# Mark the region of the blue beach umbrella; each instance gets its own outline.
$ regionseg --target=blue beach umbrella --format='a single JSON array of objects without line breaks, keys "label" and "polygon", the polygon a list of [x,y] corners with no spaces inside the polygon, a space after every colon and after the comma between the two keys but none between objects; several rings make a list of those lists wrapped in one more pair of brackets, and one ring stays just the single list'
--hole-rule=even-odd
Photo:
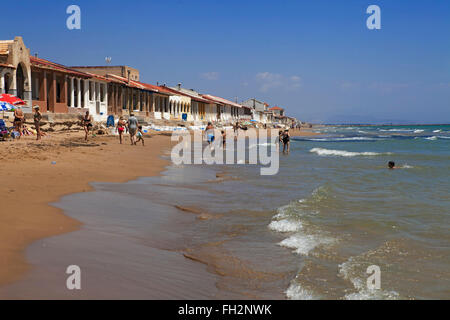
[{"label": "blue beach umbrella", "polygon": [[15,109],[15,107],[11,104],[6,102],[0,101],[0,111],[11,111]]}]

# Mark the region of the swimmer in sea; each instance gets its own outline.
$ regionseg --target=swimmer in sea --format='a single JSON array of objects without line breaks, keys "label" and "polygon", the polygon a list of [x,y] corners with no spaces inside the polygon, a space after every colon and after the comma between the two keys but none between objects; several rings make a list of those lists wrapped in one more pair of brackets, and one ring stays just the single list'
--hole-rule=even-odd
[{"label": "swimmer in sea", "polygon": [[395,166],[395,162],[393,161],[389,161],[388,164],[388,168],[391,169],[395,169],[398,167]]}]

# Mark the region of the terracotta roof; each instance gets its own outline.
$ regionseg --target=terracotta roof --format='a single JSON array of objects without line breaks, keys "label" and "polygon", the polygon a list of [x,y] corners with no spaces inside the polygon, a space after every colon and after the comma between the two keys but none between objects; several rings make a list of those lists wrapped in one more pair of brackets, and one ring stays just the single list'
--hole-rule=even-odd
[{"label": "terracotta roof", "polygon": [[221,103],[219,104],[230,105],[236,107],[242,108],[243,106],[239,104],[226,99],[211,95],[207,94],[203,95],[202,96],[210,100],[215,101]]},{"label": "terracotta roof", "polygon": [[173,92],[169,91],[169,88],[165,87],[158,86],[150,84],[144,83],[130,79],[129,82],[127,78],[112,74],[107,74],[106,77],[107,80],[111,80],[114,79],[115,81],[130,87],[139,88],[137,89],[147,90],[163,94],[169,95],[173,95]]},{"label": "terracotta roof", "polygon": [[17,68],[15,67],[14,66],[10,64],[6,64],[0,63],[0,67],[3,67],[15,69]]},{"label": "terracotta roof", "polygon": [[5,55],[9,54],[9,44],[13,43],[13,40],[6,40],[4,41],[0,41],[0,55]]},{"label": "terracotta roof", "polygon": [[74,75],[86,78],[91,78],[92,76],[86,73],[77,71],[69,68],[60,64],[59,64],[43,59],[32,56],[30,56],[30,59],[31,65],[40,68],[46,69],[53,70]]},{"label": "terracotta roof", "polygon": [[190,99],[192,100],[209,104],[214,103],[215,103],[214,101],[197,96],[194,94],[188,94],[187,92],[175,90],[175,89],[164,86],[162,87],[168,90],[172,93],[185,96],[192,98]]},{"label": "terracotta roof", "polygon": [[270,108],[268,109],[270,110],[284,110],[284,109],[277,106]]}]

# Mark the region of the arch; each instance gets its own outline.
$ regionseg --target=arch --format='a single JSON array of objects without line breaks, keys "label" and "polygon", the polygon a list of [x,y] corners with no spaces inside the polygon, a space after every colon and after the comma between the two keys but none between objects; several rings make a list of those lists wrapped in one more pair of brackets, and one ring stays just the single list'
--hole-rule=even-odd
[{"label": "arch", "polygon": [[28,75],[29,73],[26,66],[22,63],[22,62],[18,64],[16,71],[16,82],[15,86],[16,90],[16,96],[20,98],[21,99],[26,100],[29,98],[24,95],[30,91],[30,81]]},{"label": "arch", "polygon": [[4,87],[4,93],[12,93],[11,91],[13,83],[13,76],[10,72],[6,72],[4,75],[4,84],[3,89]]}]

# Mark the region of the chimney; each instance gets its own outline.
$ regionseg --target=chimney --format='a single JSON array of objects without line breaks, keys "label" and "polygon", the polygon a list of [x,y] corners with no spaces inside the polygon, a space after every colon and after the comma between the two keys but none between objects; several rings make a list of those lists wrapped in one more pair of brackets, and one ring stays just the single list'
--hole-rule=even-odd
[{"label": "chimney", "polygon": [[130,75],[131,71],[129,69],[128,71],[128,83],[130,83]]},{"label": "chimney", "polygon": [[37,58],[38,58],[38,53],[36,52],[34,56]]},{"label": "chimney", "polygon": [[157,86],[159,86],[159,82],[157,82]]},{"label": "chimney", "polygon": [[181,85],[183,84],[179,83],[178,83],[177,87],[180,92],[181,90]]}]

